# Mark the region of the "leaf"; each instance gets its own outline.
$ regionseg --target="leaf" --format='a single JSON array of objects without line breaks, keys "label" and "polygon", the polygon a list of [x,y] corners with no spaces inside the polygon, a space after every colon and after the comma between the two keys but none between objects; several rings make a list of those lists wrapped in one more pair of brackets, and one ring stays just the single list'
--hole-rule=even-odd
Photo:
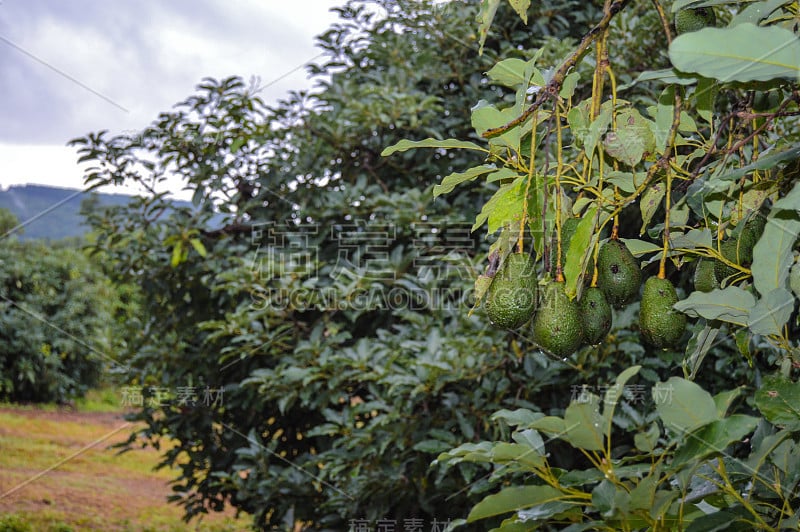
[{"label": "leaf", "polygon": [[719,89],[716,81],[708,78],[701,78],[698,82],[695,94],[697,105],[696,109],[699,116],[705,120],[708,124],[713,124],[714,103]]},{"label": "leaf", "polygon": [[783,327],[788,321],[794,309],[795,303],[795,299],[791,292],[785,288],[776,288],[757,302],[755,306],[751,309],[748,321],[748,326],[753,334],[781,336]]},{"label": "leaf", "polygon": [[747,23],[730,28],[708,28],[678,36],[669,46],[669,56],[673,65],[681,71],[698,73],[705,77],[717,79],[724,82],[737,81],[741,82],[758,81],[767,81],[778,78],[800,80],[800,40],[789,30],[775,26],[761,27]]},{"label": "leaf", "polygon": [[[755,170],[768,170],[775,167],[779,164],[788,160],[794,160],[800,157],[800,147],[796,147],[767,155],[767,152],[763,153],[756,162],[743,166],[723,175],[714,174],[710,180],[712,185],[719,180],[726,181],[733,181],[750,174]],[[719,172],[725,171],[725,167],[721,165],[719,168]],[[725,185],[726,190],[728,185]],[[710,187],[709,190],[714,190]]]},{"label": "leaf", "polygon": [[674,101],[675,87],[671,85],[666,87],[659,97],[656,108],[655,117],[656,126],[654,132],[656,143],[656,149],[659,154],[663,154],[665,150],[670,130],[672,126],[674,110]]},{"label": "leaf", "polygon": [[190,239],[190,244],[201,257],[205,258],[207,255],[207,251],[205,247],[201,241],[196,238],[192,238],[194,239]]},{"label": "leaf", "polygon": [[453,139],[440,140],[432,138],[428,138],[420,141],[412,141],[404,139],[391,146],[384,149],[381,153],[382,156],[388,156],[398,152],[404,152],[411,149],[422,148],[462,149],[469,149],[488,153],[488,150],[472,142]]},{"label": "leaf", "polygon": [[676,450],[671,466],[677,469],[691,462],[695,463],[712,455],[722,453],[730,444],[743,441],[746,435],[754,431],[760,419],[752,416],[736,414],[727,418],[714,421],[688,434],[685,443]]},{"label": "leaf", "polygon": [[650,253],[662,251],[662,246],[658,244],[637,239],[632,239],[620,238],[624,242],[626,246],[634,256],[639,256]]},{"label": "leaf", "polygon": [[733,17],[729,25],[733,26],[745,23],[751,23],[757,25],[774,11],[783,5],[787,3],[787,0],[764,0],[766,1],[755,2],[750,4]]},{"label": "leaf", "polygon": [[509,58],[496,63],[487,73],[488,77],[497,83],[511,88],[515,88],[521,85],[527,85],[529,79],[526,79],[525,72],[528,67],[530,62],[515,58]]},{"label": "leaf", "polygon": [[716,338],[719,332],[719,328],[711,325],[707,325],[698,333],[692,336],[687,345],[684,358],[682,365],[685,377],[691,380],[695,378],[704,359],[709,350],[715,345]]},{"label": "leaf", "polygon": [[716,405],[718,414],[720,418],[724,417],[734,400],[741,395],[745,388],[744,386],[740,386],[731,390],[720,392],[714,396],[714,401]]},{"label": "leaf", "polygon": [[527,12],[530,5],[530,0],[509,0],[510,4],[520,17],[525,25],[527,22]]},{"label": "leaf", "polygon": [[506,488],[494,495],[489,495],[473,507],[467,519],[468,523],[502,514],[512,512],[553,501],[559,500],[565,497],[563,493],[549,486],[518,486]]},{"label": "leaf", "polygon": [[573,402],[566,408],[564,420],[566,435],[561,437],[575,447],[587,450],[593,450],[598,451],[603,449],[604,435],[603,419],[599,412],[599,399],[592,394],[588,394],[589,399],[581,402]]},{"label": "leaf", "polygon": [[479,55],[482,55],[484,44],[496,12],[500,4],[500,0],[482,0],[479,13],[477,19],[479,23],[478,34],[479,32]]},{"label": "leaf", "polygon": [[719,320],[744,326],[748,323],[751,308],[755,306],[756,300],[752,294],[736,286],[730,286],[723,289],[716,289],[710,292],[692,292],[687,298],[676,303],[673,308],[692,317],[702,317],[708,320]]},{"label": "leaf", "polygon": [[591,240],[594,235],[594,224],[597,207],[593,206],[588,209],[579,222],[573,235],[570,241],[566,256],[564,268],[564,275],[566,279],[565,292],[571,298],[575,297],[580,276],[584,269],[584,258],[588,257],[588,253],[591,248],[590,244]]},{"label": "leaf", "polygon": [[715,402],[709,393],[695,383],[678,377],[672,377],[665,383],[657,383],[653,388],[652,393],[658,414],[666,427],[672,430],[682,433],[691,431],[719,419]]},{"label": "leaf", "polygon": [[183,260],[183,242],[179,240],[175,245],[172,252],[170,265],[174,268],[181,264]]},{"label": "leaf", "polygon": [[656,183],[646,189],[642,195],[640,202],[640,207],[643,224],[640,230],[640,236],[644,234],[653,216],[659,208],[666,192],[664,185],[660,183]]},{"label": "leaf", "polygon": [[483,165],[471,168],[464,172],[455,172],[450,174],[443,179],[441,184],[433,186],[433,197],[435,198],[439,196],[453,191],[457,185],[468,181],[472,181],[479,176],[493,171],[497,169],[494,165]]},{"label": "leaf", "polygon": [[617,376],[614,385],[608,387],[604,396],[602,417],[603,419],[603,426],[609,429],[617,403],[623,396],[627,381],[638,373],[641,368],[638,364],[625,370]]},{"label": "leaf", "polygon": [[509,223],[520,223],[523,211],[524,185],[527,177],[520,177],[512,183],[501,186],[499,190],[488,200],[477,217],[472,229],[474,231],[481,226],[484,222],[488,221],[488,233],[493,233],[503,225]]},{"label": "leaf", "polygon": [[793,260],[792,248],[800,233],[800,221],[796,212],[786,211],[777,211],[777,204],[769,214],[766,226],[763,233],[753,249],[753,262],[751,268],[754,286],[760,294],[765,295],[776,289],[785,287]]},{"label": "leaf", "polygon": [[791,431],[800,431],[800,383],[790,381],[778,375],[765,377],[760,389],[755,393],[755,404],[758,409],[770,423]]},{"label": "leaf", "polygon": [[247,140],[243,137],[238,137],[231,143],[230,150],[231,154],[233,154],[237,153],[240,149],[246,142]]},{"label": "leaf", "polygon": [[590,123],[583,139],[585,152],[587,156],[591,158],[594,150],[601,138],[608,128],[611,122],[612,117],[612,113],[610,108],[607,107],[602,109],[598,116]]},{"label": "leaf", "polygon": [[493,414],[490,419],[494,421],[501,419],[503,420],[511,426],[521,426],[526,427],[533,423],[540,418],[544,417],[542,413],[531,411],[527,409],[520,408],[512,411],[505,409],[503,409]]},{"label": "leaf", "polygon": [[647,71],[643,72],[632,82],[626,85],[622,86],[617,90],[621,91],[630,88],[639,83],[649,81],[658,81],[672,85],[676,84],[681,85],[692,85],[698,81],[697,77],[669,68],[671,69],[665,69],[653,71]]}]

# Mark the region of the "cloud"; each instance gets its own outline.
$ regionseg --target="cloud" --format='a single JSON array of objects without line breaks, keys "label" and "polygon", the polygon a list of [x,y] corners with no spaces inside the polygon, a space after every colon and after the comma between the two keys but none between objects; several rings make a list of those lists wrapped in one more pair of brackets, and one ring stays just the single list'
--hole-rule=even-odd
[{"label": "cloud", "polygon": [[[96,129],[124,130],[144,127],[162,111],[188,96],[203,77],[258,76],[266,83],[312,58],[318,52],[312,39],[336,19],[328,10],[334,2],[316,0],[293,3],[240,0],[231,2],[176,0],[168,2],[101,2],[94,0],[72,0],[68,2],[5,0],[0,6],[0,35],[30,55],[5,42],[0,42],[0,66],[4,72],[0,84],[4,97],[0,103],[0,112],[6,118],[0,126],[0,143],[61,144],[74,137]],[[287,90],[308,86],[303,70],[270,88],[264,98],[274,101],[284,96]]]}]

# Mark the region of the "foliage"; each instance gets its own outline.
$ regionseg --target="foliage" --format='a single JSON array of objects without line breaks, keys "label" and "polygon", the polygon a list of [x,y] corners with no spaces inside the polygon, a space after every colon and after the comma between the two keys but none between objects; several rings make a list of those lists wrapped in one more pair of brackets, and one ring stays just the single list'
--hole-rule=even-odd
[{"label": "foliage", "polygon": [[117,342],[112,326],[116,292],[103,275],[80,250],[64,245],[45,246],[34,242],[20,242],[12,238],[0,242],[0,396],[3,400],[43,402],[53,401],[66,402],[81,396],[98,381],[104,367],[114,363],[113,349]]},{"label": "foliage", "polygon": [[[569,526],[571,530],[688,527],[711,529],[719,521],[773,529],[793,524],[798,477],[794,361],[797,325],[786,295],[796,238],[797,108],[795,85],[783,68],[746,81],[733,63],[685,58],[686,40],[713,56],[718,35],[712,28],[686,34],[667,45],[668,11],[659,3],[515,2],[485,0],[480,4],[351,1],[338,10],[343,21],[319,38],[327,60],[311,67],[319,88],[268,107],[258,96],[258,80],[204,80],[195,93],[134,137],[94,133],[74,141],[90,169],[89,185],[135,182],[151,192],[127,205],[90,213],[95,246],[117,281],[141,286],[141,320],[132,324],[130,383],[143,387],[145,403],[135,417],[147,426],[128,441],[164,446],[163,466],[180,466],[174,497],[190,517],[229,504],[254,515],[259,528],[343,529],[356,520],[464,517],[475,530]],[[569,298],[577,298],[594,277],[595,252],[609,232],[641,259],[643,270],[671,280],[682,299],[675,308],[691,317],[685,352],[643,346],[638,325],[638,302],[615,312],[612,331],[602,343],[558,358],[534,345],[526,328],[514,334],[490,328],[480,300],[508,253],[531,249],[544,279],[564,277]],[[753,31],[785,25],[797,3],[766,2],[775,7],[760,19],[746,9],[718,17],[732,25],[723,38],[738,47]],[[722,241],[740,236],[748,220],[766,212],[770,222],[753,250],[753,264],[740,264],[721,253]],[[692,293],[691,270],[699,257],[718,260],[736,272],[711,294]],[[156,188],[165,174],[179,175],[193,195],[194,209],[178,207]],[[560,225],[569,214],[583,217],[561,258]],[[475,230],[487,226],[491,246]]]},{"label": "foliage", "polygon": [[[504,57],[487,73],[495,85],[506,87],[515,98],[507,104],[478,103],[472,110],[472,126],[485,142],[459,146],[464,137],[420,142],[401,141],[383,151],[384,156],[420,147],[484,152],[486,158],[443,179],[438,192],[448,193],[484,174],[488,185],[499,181],[501,186],[476,214],[475,230],[487,223],[490,236],[499,231],[487,271],[475,284],[478,299],[490,284],[497,262],[527,244],[540,263],[542,280],[566,281],[566,295],[579,298],[585,285],[597,282],[597,250],[604,240],[603,229],[611,225],[611,241],[619,237],[653,275],[678,285],[683,298],[672,307],[694,319],[685,353],[641,347],[636,322],[637,304],[615,316],[616,334],[636,338],[619,353],[638,361],[614,377],[588,370],[589,386],[560,412],[539,408],[498,411],[492,418],[513,429],[512,441],[469,442],[439,456],[444,472],[468,462],[480,464],[502,488],[476,504],[462,524],[488,519],[499,530],[531,530],[558,524],[568,530],[671,529],[716,530],[723,526],[740,530],[797,528],[800,515],[796,496],[800,481],[800,434],[794,398],[800,391],[796,370],[800,365],[796,303],[789,280],[797,256],[800,221],[798,70],[797,2],[674,2],[672,9],[716,6],[728,27],[700,29],[673,39],[666,5],[654,1],[650,7],[666,53],[645,57],[648,70],[640,73],[631,53],[634,36],[621,32],[635,20],[646,20],[641,7],[619,0],[605,2],[602,16],[571,53],[553,63]],[[721,287],[708,293],[693,290],[685,273],[702,257],[720,263]],[[581,216],[594,229],[564,244],[569,248],[562,265],[560,236],[553,243],[543,235],[559,235],[563,218]],[[501,0],[483,1],[479,30],[485,36]],[[723,250],[739,248],[752,239],[752,262]],[[726,373],[718,377],[700,371],[710,356]],[[748,234],[748,225],[759,216],[767,218],[764,233]],[[595,350],[586,347],[570,358],[583,365]],[[650,392],[647,404],[629,392],[637,385]],[[655,378],[654,369],[667,375],[682,368],[683,377]],[[509,2],[524,18],[527,2]],[[476,481],[473,492],[486,490],[483,482]],[[650,384],[626,385],[634,377]],[[605,380],[600,396],[590,392]]]}]

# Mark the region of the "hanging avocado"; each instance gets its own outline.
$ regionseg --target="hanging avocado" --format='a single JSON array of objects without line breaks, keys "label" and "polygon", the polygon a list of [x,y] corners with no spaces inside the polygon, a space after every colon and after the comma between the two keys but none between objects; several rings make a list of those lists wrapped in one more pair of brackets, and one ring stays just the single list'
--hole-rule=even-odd
[{"label": "hanging avocado", "polygon": [[640,329],[646,342],[657,348],[663,348],[675,346],[683,335],[686,325],[686,316],[672,308],[678,300],[675,288],[669,280],[651,276],[645,283],[642,298],[640,312]]},{"label": "hanging avocado", "polygon": [[565,357],[576,351],[582,343],[582,323],[577,303],[565,294],[565,283],[553,281],[543,288],[542,300],[533,322],[533,338],[537,344],[559,357]]},{"label": "hanging avocado", "polygon": [[610,330],[612,323],[612,311],[602,291],[596,287],[589,287],[584,290],[581,298],[578,304],[583,327],[583,333],[584,341],[590,345],[596,345],[606,338]]},{"label": "hanging avocado", "polygon": [[[743,266],[747,266],[751,264],[753,259],[753,251],[754,247],[760,238],[766,225],[766,219],[762,216],[757,214],[748,221],[737,238],[733,237],[720,243],[720,253],[729,261]],[[717,280],[721,281],[736,274],[739,270],[721,261],[717,260],[714,267]]]},{"label": "hanging avocado", "polygon": [[487,293],[486,306],[487,313],[492,323],[499,327],[511,329],[516,329],[529,321],[535,312],[537,296],[537,279],[534,260],[527,254],[521,254],[513,253],[508,256],[498,272],[494,276]]},{"label": "hanging avocado", "polygon": [[641,281],[641,272],[638,262],[624,243],[615,238],[604,243],[599,252],[597,264],[598,272],[598,280],[597,285],[604,293],[608,302],[615,307],[619,308],[631,302],[638,294]]},{"label": "hanging avocado", "polygon": [[716,16],[713,8],[695,8],[693,9],[683,9],[677,12],[675,19],[675,25],[677,34],[679,35],[700,30],[706,27],[712,27],[716,25]]},{"label": "hanging avocado", "polygon": [[715,262],[707,259],[700,259],[697,263],[694,275],[694,287],[696,291],[705,292],[709,292],[720,287],[715,271]]}]

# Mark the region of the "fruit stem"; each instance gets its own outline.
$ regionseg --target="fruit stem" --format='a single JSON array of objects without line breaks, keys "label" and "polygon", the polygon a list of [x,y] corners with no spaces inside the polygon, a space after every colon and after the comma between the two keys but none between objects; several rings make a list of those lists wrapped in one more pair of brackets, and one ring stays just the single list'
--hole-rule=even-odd
[{"label": "fruit stem", "polygon": [[[659,264],[658,279],[666,279],[666,263],[669,247],[670,225],[671,198],[672,180],[672,173],[669,161],[676,151],[675,144],[675,140],[680,122],[682,98],[680,89],[675,87],[673,119],[669,140],[665,150],[666,191],[665,204],[665,223],[663,235],[663,247],[662,256]],[[671,149],[673,154],[668,154]]]},{"label": "fruit stem", "polygon": [[556,252],[556,276],[555,278],[557,282],[564,282],[561,257],[562,257],[561,220],[562,201],[561,176],[563,169],[562,147],[563,143],[562,135],[561,116],[557,101],[554,105],[554,110],[556,127],[557,149],[557,164],[555,178],[556,200],[556,211],[555,215],[557,247]]},{"label": "fruit stem", "polygon": [[524,253],[524,241],[525,225],[527,220],[528,210],[528,201],[531,185],[534,178],[535,164],[536,128],[537,124],[538,111],[533,114],[532,120],[531,139],[528,174],[528,178],[523,199],[523,208],[517,245],[518,253]]}]

